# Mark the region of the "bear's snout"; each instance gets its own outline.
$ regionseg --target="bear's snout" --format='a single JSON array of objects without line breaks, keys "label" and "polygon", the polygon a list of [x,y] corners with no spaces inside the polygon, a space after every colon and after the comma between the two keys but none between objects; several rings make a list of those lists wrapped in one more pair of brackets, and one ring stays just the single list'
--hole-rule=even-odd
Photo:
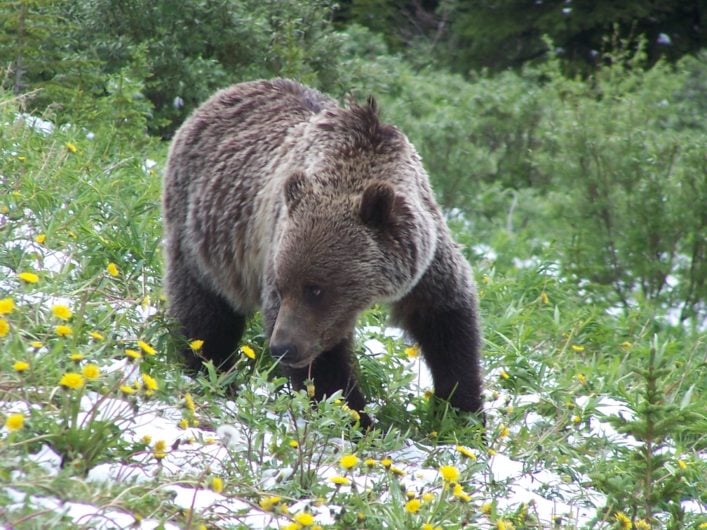
[{"label": "bear's snout", "polygon": [[299,359],[299,353],[296,345],[291,343],[287,343],[283,344],[270,344],[270,352],[274,359],[279,360],[282,364],[289,365],[296,364]]}]

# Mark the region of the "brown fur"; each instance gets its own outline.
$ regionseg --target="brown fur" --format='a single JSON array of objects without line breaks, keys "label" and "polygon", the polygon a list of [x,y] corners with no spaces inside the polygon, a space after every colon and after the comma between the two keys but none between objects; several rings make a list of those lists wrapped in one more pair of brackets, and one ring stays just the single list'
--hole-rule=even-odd
[{"label": "brown fur", "polygon": [[[432,373],[437,394],[463,410],[481,410],[480,335],[475,289],[470,268],[454,244],[434,198],[417,153],[400,130],[380,122],[374,101],[342,108],[326,96],[291,81],[280,79],[239,84],[215,94],[186,121],[174,138],[165,174],[163,205],[165,227],[166,289],[170,310],[185,337],[204,339],[204,356],[226,365],[243,331],[244,317],[261,308],[272,351],[298,388],[311,374],[319,398],[342,389],[352,407],[360,410],[365,404],[351,372],[352,335],[357,315],[375,302],[392,303],[394,317],[420,344]],[[200,361],[187,350],[187,357],[195,367]]]}]

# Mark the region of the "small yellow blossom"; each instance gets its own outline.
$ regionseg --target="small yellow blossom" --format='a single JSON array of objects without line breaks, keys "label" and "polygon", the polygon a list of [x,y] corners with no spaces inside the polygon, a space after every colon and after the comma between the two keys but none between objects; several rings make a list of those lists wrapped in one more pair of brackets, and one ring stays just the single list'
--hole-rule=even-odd
[{"label": "small yellow blossom", "polygon": [[295,521],[301,525],[305,527],[313,525],[315,521],[314,516],[310,513],[304,512],[300,512],[294,516]]},{"label": "small yellow blossom", "polygon": [[128,358],[132,360],[138,360],[142,358],[142,354],[139,351],[131,349],[127,349],[126,348],[125,353]]},{"label": "small yellow blossom", "polygon": [[514,530],[514,526],[511,521],[502,520],[498,520],[496,523],[496,529],[499,530]]},{"label": "small yellow blossom", "polygon": [[501,438],[505,438],[509,436],[510,436],[510,429],[506,425],[502,424],[499,429],[499,437]]},{"label": "small yellow blossom", "polygon": [[36,236],[35,236],[34,240],[36,243],[41,245],[45,243],[46,239],[46,235],[42,233],[41,233]]},{"label": "small yellow blossom", "polygon": [[111,262],[107,265],[106,269],[108,273],[111,277],[118,277],[120,273],[118,268],[116,264],[112,262]]},{"label": "small yellow blossom", "polygon": [[283,527],[283,530],[301,530],[302,526],[302,525],[296,522],[293,522],[288,524]]},{"label": "small yellow blossom", "polygon": [[19,279],[27,283],[33,284],[38,282],[39,278],[37,274],[30,272],[23,272],[18,274]]},{"label": "small yellow blossom", "polygon": [[581,345],[573,344],[571,346],[572,350],[579,353],[579,352],[583,352],[585,349],[585,347]]},{"label": "small yellow blossom", "polygon": [[74,143],[68,142],[65,145],[66,148],[70,153],[75,154],[78,152],[78,149]]},{"label": "small yellow blossom", "polygon": [[62,304],[57,304],[52,307],[52,314],[59,319],[64,320],[70,320],[73,314],[69,307]]},{"label": "small yellow blossom", "polygon": [[78,363],[83,360],[84,360],[84,355],[80,353],[76,352],[72,353],[71,353],[69,357],[71,361]]},{"label": "small yellow blossom", "polygon": [[309,398],[313,398],[314,397],[316,392],[315,386],[311,381],[306,383],[306,391]]},{"label": "small yellow blossom", "polygon": [[391,467],[387,468],[390,472],[397,476],[403,476],[405,475],[405,471],[395,466],[389,466]]},{"label": "small yellow blossom", "polygon": [[167,446],[165,440],[159,440],[155,442],[153,449],[153,457],[159,461],[166,457],[167,453]]},{"label": "small yellow blossom", "polygon": [[292,439],[290,440],[289,440],[288,444],[290,447],[295,449],[299,447],[299,443],[297,440],[293,439]]},{"label": "small yellow blossom", "polygon": [[623,341],[620,346],[625,350],[631,349],[633,345],[632,343],[628,341]]},{"label": "small yellow blossom", "polygon": [[19,430],[23,428],[24,424],[24,415],[20,413],[16,413],[14,414],[10,414],[6,419],[5,426],[7,430],[11,432]]},{"label": "small yellow blossom", "polygon": [[158,388],[158,384],[156,380],[148,374],[142,373],[141,375],[144,387],[145,387],[145,395],[152,395]]},{"label": "small yellow blossom", "polygon": [[464,491],[463,487],[459,484],[455,484],[454,488],[453,489],[453,496],[462,501],[463,502],[470,502],[471,500],[471,496],[467,493]]},{"label": "small yellow blossom", "polygon": [[[634,528],[636,528],[636,530],[651,530],[651,526],[650,522],[644,519],[641,519],[635,522]],[[705,527],[707,527],[707,524],[705,524]]]},{"label": "small yellow blossom", "polygon": [[149,344],[146,342],[142,340],[138,340],[137,343],[140,349],[141,350],[146,354],[151,356],[156,354],[156,350]]},{"label": "small yellow blossom", "polygon": [[430,492],[426,492],[422,494],[421,498],[424,503],[430,503],[434,501],[435,499],[435,495]]},{"label": "small yellow blossom", "polygon": [[198,339],[196,340],[192,340],[189,344],[191,350],[196,352],[202,349],[204,342],[203,340]]},{"label": "small yellow blossom", "polygon": [[253,360],[257,357],[256,356],[255,352],[252,347],[251,347],[247,345],[243,345],[240,349],[241,353],[247,357]]},{"label": "small yellow blossom", "polygon": [[30,364],[24,361],[17,361],[13,364],[13,368],[16,372],[20,373],[24,372],[29,369],[30,365]]},{"label": "small yellow blossom", "polygon": [[10,325],[7,321],[7,320],[0,318],[0,338],[4,337],[8,335],[10,330]]},{"label": "small yellow blossom", "polygon": [[120,385],[120,390],[123,394],[127,395],[131,395],[135,394],[136,390],[135,388],[129,385]]},{"label": "small yellow blossom", "polygon": [[179,428],[186,430],[189,426],[189,423],[187,419],[186,418],[182,418],[179,422],[178,424]]},{"label": "small yellow blossom", "polygon": [[31,347],[35,349],[39,349],[43,347],[43,343],[39,341],[32,341],[30,344]]},{"label": "small yellow blossom", "polygon": [[356,466],[360,460],[356,455],[350,454],[341,457],[339,463],[342,468],[349,470]]},{"label": "small yellow blossom", "polygon": [[622,530],[630,530],[632,527],[632,522],[630,518],[626,514],[622,512],[618,512],[614,515],[616,520],[619,524]]},{"label": "small yellow blossom", "polygon": [[328,480],[334,484],[338,486],[345,485],[349,485],[350,483],[350,479],[346,477],[338,475],[337,475],[330,477]]},{"label": "small yellow blossom", "polygon": [[463,456],[472,460],[476,460],[477,458],[476,454],[473,452],[468,448],[460,445],[456,445],[455,448],[459,453],[463,455]]},{"label": "small yellow blossom", "polygon": [[546,292],[542,291],[544,292],[541,292],[540,297],[541,302],[546,305],[549,304],[549,298]]},{"label": "small yellow blossom", "polygon": [[573,415],[571,419],[572,423],[577,424],[581,423],[582,419],[580,415]]},{"label": "small yellow blossom", "polygon": [[407,347],[404,351],[406,356],[410,359],[414,359],[420,356],[420,349],[419,345],[412,345],[414,346]]},{"label": "small yellow blossom", "polygon": [[281,498],[278,496],[270,496],[262,498],[259,502],[259,506],[265,511],[268,512],[272,511],[277,504],[281,502]]},{"label": "small yellow blossom", "polygon": [[581,373],[578,373],[576,376],[577,381],[581,384],[584,385],[586,385],[587,381],[587,379],[585,375]]},{"label": "small yellow blossom", "polygon": [[367,458],[364,462],[364,465],[370,468],[371,468],[377,465],[378,463],[379,462],[375,459],[371,458]]},{"label": "small yellow blossom", "polygon": [[71,327],[67,325],[59,325],[55,327],[55,332],[58,336],[63,337],[68,337],[72,335],[73,331]]},{"label": "small yellow blossom", "polygon": [[184,404],[185,408],[191,412],[195,412],[195,403],[191,394],[190,393],[186,393],[184,397]]},{"label": "small yellow blossom", "polygon": [[95,364],[89,363],[84,366],[82,370],[83,376],[88,380],[94,380],[100,377],[100,367]]},{"label": "small yellow blossom", "polygon": [[148,445],[151,443],[152,439],[151,435],[147,434],[143,436],[140,441],[145,444]]},{"label": "small yellow blossom", "polygon": [[501,369],[499,376],[501,379],[508,380],[510,377],[509,373],[504,369]]},{"label": "small yellow blossom", "polygon": [[487,449],[487,454],[492,457],[496,455],[497,453],[497,451],[491,448]]},{"label": "small yellow blossom", "polygon": [[687,470],[688,466],[686,462],[684,460],[680,459],[678,459],[677,463],[679,468],[683,471]]},{"label": "small yellow blossom", "polygon": [[62,376],[60,380],[59,385],[69,389],[73,389],[76,390],[82,388],[84,385],[84,378],[81,374],[73,372],[67,372]]},{"label": "small yellow blossom", "polygon": [[406,512],[413,514],[418,512],[420,508],[422,503],[419,499],[411,499],[405,504],[405,508],[404,508]]},{"label": "small yellow blossom", "polygon": [[456,467],[448,465],[440,466],[439,471],[441,476],[445,482],[456,482],[458,479],[460,474],[458,469]]},{"label": "small yellow blossom", "polygon": [[387,469],[391,467],[393,463],[392,459],[391,459],[388,457],[385,458],[381,460],[380,464],[384,466],[383,467]]},{"label": "small yellow blossom", "polygon": [[90,337],[97,341],[101,341],[105,340],[105,339],[104,335],[97,331],[91,331],[89,334]]},{"label": "small yellow blossom", "polygon": [[421,528],[421,530],[443,530],[442,527],[438,526],[434,526],[433,524],[429,523],[424,523]]},{"label": "small yellow blossom", "polygon": [[213,477],[210,484],[210,489],[216,493],[221,493],[223,490],[223,480],[219,477]]},{"label": "small yellow blossom", "polygon": [[488,515],[492,512],[493,506],[491,502],[486,502],[481,505],[480,510],[483,514]]},{"label": "small yellow blossom", "polygon": [[7,315],[13,312],[15,308],[15,304],[13,299],[8,297],[9,298],[0,299],[0,315]]}]

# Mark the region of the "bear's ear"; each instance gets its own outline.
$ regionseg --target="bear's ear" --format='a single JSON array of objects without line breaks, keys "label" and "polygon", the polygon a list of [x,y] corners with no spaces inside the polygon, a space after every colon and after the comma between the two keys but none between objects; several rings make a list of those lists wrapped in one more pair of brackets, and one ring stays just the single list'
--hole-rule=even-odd
[{"label": "bear's ear", "polygon": [[363,193],[359,210],[361,219],[366,225],[379,228],[387,226],[392,220],[396,196],[393,187],[387,183],[378,181],[369,184]]},{"label": "bear's ear", "polygon": [[304,173],[298,171],[291,174],[287,179],[284,185],[284,192],[286,205],[289,213],[292,213],[300,202],[303,197],[309,190],[309,184]]}]

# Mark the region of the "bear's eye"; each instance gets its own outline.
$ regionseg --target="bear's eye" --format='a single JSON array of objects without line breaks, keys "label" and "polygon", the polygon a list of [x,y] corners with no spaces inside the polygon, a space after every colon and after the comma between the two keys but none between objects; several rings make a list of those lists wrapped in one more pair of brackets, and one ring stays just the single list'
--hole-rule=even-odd
[{"label": "bear's eye", "polygon": [[309,284],[304,286],[304,294],[305,300],[308,304],[312,305],[316,305],[320,303],[322,298],[323,291],[321,287],[317,285],[313,284]]}]

